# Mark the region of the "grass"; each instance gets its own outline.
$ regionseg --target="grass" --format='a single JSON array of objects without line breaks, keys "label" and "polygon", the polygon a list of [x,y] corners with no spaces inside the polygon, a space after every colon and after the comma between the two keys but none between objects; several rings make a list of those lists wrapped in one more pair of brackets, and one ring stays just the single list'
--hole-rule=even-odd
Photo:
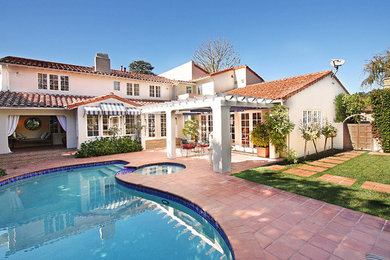
[{"label": "grass", "polygon": [[[255,182],[271,186],[280,189],[337,205],[384,218],[390,220],[390,194],[367,190],[360,188],[360,185],[365,181],[373,181],[388,184],[390,184],[390,156],[386,156],[363,154],[359,156],[323,172],[315,174],[310,177],[302,177],[283,173],[280,171],[272,171],[261,167],[248,170],[235,174],[235,176]],[[345,186],[318,180],[317,178],[324,174],[330,174],[358,179],[352,186]],[[289,167],[296,167],[291,165]]]}]

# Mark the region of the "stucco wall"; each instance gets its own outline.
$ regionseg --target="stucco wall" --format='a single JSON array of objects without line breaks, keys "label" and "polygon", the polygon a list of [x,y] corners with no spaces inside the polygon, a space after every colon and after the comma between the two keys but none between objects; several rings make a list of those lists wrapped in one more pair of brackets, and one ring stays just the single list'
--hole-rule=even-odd
[{"label": "stucco wall", "polygon": [[[297,151],[299,157],[304,156],[304,141],[299,131],[299,124],[303,117],[303,110],[320,110],[322,115],[322,120],[328,119],[327,120],[337,127],[338,131],[337,137],[334,138],[334,148],[343,149],[343,132],[341,123],[334,123],[335,114],[335,110],[333,102],[335,97],[339,94],[345,92],[338,82],[329,75],[325,78],[288,99],[284,104],[289,108],[289,112],[290,120],[295,123],[295,127],[288,139],[288,146],[296,151]],[[322,136],[317,142],[317,147],[318,151],[323,151],[324,145],[324,137]],[[307,151],[309,154],[316,153],[312,142],[307,144]],[[328,140],[328,149],[330,146],[330,140]]]},{"label": "stucco wall", "polygon": [[263,82],[260,78],[251,71],[248,69],[246,69],[246,84],[249,85]]},{"label": "stucco wall", "polygon": [[75,119],[76,114],[74,110],[56,109],[42,109],[36,108],[32,109],[0,109],[0,153],[8,153],[8,138],[7,134],[8,128],[8,115],[20,115],[19,124],[24,124],[23,118],[26,116],[49,116],[62,115],[66,116],[67,122],[67,129],[66,133],[67,139],[67,148],[74,148],[77,146],[76,139],[76,124],[75,126],[76,117]]},{"label": "stucco wall", "polygon": [[[10,91],[19,91],[39,93],[47,93],[69,95],[76,95],[97,96],[109,94],[111,92],[119,96],[127,98],[142,99],[170,100],[173,95],[173,86],[168,84],[164,84],[140,81],[107,76],[93,75],[46,69],[41,69],[25,67],[9,66],[9,75]],[[61,91],[59,82],[59,90],[50,90],[49,83],[50,85],[49,74],[67,76],[69,77],[69,91]],[[127,95],[127,87],[126,83],[140,84],[140,96],[131,96]],[[48,86],[47,89],[38,89],[38,73],[48,74],[47,81]],[[159,98],[149,96],[149,85],[161,86],[161,97]],[[114,81],[120,81],[120,91],[114,91]]]},{"label": "stucco wall", "polygon": [[[246,68],[242,68],[234,71],[235,73],[235,79],[237,83],[231,87],[237,88],[245,87],[247,85],[247,81]],[[228,91],[227,89],[226,91]]]},{"label": "stucco wall", "polygon": [[214,91],[217,93],[221,93],[230,90],[234,88],[234,82],[235,80],[234,71],[229,71],[224,73],[218,74],[213,76],[214,84]]}]

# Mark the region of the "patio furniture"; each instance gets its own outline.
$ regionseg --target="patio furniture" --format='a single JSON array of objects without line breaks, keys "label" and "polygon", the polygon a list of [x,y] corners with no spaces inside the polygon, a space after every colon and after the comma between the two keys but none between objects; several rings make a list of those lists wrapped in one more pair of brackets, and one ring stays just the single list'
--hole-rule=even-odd
[{"label": "patio furniture", "polygon": [[181,153],[183,156],[183,151],[186,151],[186,157],[188,157],[188,154],[190,150],[195,150],[196,146],[196,143],[191,143],[189,142],[185,139],[181,139],[180,143],[180,147]]},{"label": "patio furniture", "polygon": [[24,136],[21,134],[15,133],[15,135],[9,137],[9,144],[10,148],[27,147],[37,146],[41,146],[52,145],[52,136],[50,132],[44,132],[40,137],[36,138],[28,138]]},{"label": "patio furniture", "polygon": [[197,144],[198,152],[202,154],[205,154],[209,147],[209,143],[207,142],[201,142]]}]

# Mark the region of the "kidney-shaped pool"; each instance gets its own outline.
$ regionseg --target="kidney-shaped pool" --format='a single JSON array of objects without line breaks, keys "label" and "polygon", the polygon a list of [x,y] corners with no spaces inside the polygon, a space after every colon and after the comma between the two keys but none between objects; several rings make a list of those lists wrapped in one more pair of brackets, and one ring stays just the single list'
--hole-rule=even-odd
[{"label": "kidney-shaped pool", "polygon": [[115,174],[124,167],[122,162],[109,162],[105,165],[96,166],[86,165],[43,171],[37,176],[30,176],[22,180],[16,180],[11,183],[2,182],[0,190],[0,258],[19,259],[156,259],[234,259],[229,242],[217,223],[198,207],[180,198],[154,190],[128,185],[124,186],[115,181]]}]

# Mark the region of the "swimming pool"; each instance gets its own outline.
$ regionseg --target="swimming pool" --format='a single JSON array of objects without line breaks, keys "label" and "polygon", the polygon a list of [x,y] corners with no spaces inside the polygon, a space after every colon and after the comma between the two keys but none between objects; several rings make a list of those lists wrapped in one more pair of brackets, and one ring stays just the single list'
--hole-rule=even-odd
[{"label": "swimming pool", "polygon": [[159,163],[155,164],[147,165],[141,167],[135,168],[133,172],[138,174],[145,175],[163,175],[175,173],[180,171],[186,168],[185,166],[181,164],[171,163]]},{"label": "swimming pool", "polygon": [[154,190],[128,184],[124,186],[118,184],[114,177],[116,173],[123,168],[124,163],[117,162],[107,165],[80,168],[70,167],[7,184],[0,188],[0,249],[0,258],[19,259],[62,259],[66,258],[87,259],[233,259],[227,239],[210,217],[196,206],[180,198]]}]

